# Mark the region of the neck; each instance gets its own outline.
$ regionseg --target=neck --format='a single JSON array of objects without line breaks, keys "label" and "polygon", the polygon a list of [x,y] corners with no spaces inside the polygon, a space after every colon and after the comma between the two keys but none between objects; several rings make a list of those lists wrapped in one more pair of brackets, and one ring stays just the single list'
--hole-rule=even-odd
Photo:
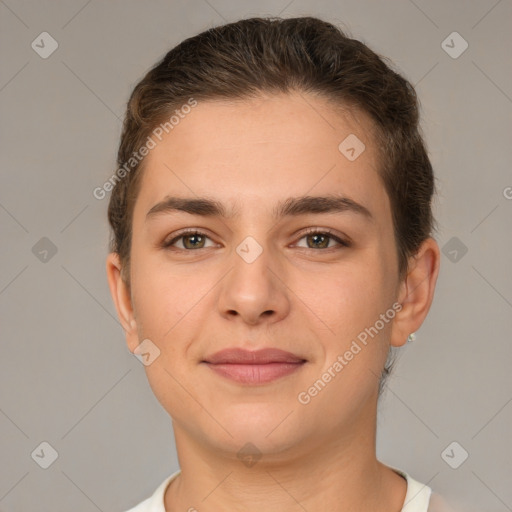
[{"label": "neck", "polygon": [[401,511],[405,499],[406,483],[403,478],[375,458],[376,421],[374,409],[374,418],[362,418],[344,430],[316,435],[278,453],[265,453],[256,461],[243,463],[237,456],[236,450],[231,452],[207,445],[173,422],[176,443],[181,472],[167,489],[165,496],[166,512],[185,510],[207,512],[222,510],[253,512],[262,510],[262,504],[267,512],[295,512],[299,510],[328,510],[334,512],[378,512]]}]

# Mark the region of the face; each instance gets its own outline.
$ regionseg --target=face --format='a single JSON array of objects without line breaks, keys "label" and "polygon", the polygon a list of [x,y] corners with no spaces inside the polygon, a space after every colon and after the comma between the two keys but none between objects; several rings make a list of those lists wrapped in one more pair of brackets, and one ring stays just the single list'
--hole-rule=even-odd
[{"label": "face", "polygon": [[[176,428],[213,449],[236,452],[249,441],[263,453],[276,453],[348,435],[371,417],[375,408],[379,378],[388,352],[399,289],[398,265],[389,200],[377,171],[378,157],[371,135],[371,122],[364,114],[336,113],[325,100],[306,95],[288,94],[236,102],[220,101],[201,102],[147,155],[141,189],[134,208],[131,261],[131,305],[135,322],[126,337],[132,353],[141,341],[148,339],[158,357],[144,368],[155,395],[172,418]],[[288,352],[297,359],[254,365],[211,363],[215,353],[232,347],[252,351],[271,348]],[[213,200],[214,205],[175,204],[162,206],[168,198]],[[333,199],[304,201],[303,196]]]}]

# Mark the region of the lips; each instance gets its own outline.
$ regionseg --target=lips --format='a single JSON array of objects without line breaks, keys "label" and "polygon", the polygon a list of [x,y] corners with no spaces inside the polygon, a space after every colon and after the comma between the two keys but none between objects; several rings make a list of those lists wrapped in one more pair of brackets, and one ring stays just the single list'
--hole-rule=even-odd
[{"label": "lips", "polygon": [[240,383],[255,385],[260,384],[264,384],[293,373],[303,366],[306,360],[288,352],[273,348],[250,351],[238,348],[233,348],[220,351],[206,358],[203,362],[207,364],[213,371],[222,376]]}]

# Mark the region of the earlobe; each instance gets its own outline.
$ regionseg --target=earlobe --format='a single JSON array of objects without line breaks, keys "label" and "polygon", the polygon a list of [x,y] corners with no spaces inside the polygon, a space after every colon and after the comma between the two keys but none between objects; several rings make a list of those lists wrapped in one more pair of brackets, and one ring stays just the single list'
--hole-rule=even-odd
[{"label": "earlobe", "polygon": [[392,328],[391,341],[391,346],[402,346],[407,342],[409,335],[419,329],[427,315],[433,299],[440,265],[440,250],[434,238],[428,238],[422,244],[416,254],[411,258],[407,275],[400,287],[398,300],[403,307],[395,317]]},{"label": "earlobe", "polygon": [[118,253],[109,253],[106,260],[106,270],[108,283],[111,295],[122,327],[125,332],[127,344],[132,353],[138,345],[137,328],[136,321],[134,317],[129,288],[123,280],[121,273],[122,267]]}]

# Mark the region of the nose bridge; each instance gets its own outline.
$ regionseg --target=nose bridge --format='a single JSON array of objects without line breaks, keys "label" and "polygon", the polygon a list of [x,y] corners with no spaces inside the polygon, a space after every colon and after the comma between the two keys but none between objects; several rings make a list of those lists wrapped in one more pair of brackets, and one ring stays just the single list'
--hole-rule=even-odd
[{"label": "nose bridge", "polygon": [[268,242],[263,239],[263,233],[255,236],[251,235],[246,236],[235,248],[232,262],[234,266],[233,273],[234,280],[244,289],[244,293],[251,295],[258,293],[267,293],[273,279],[273,273],[270,269],[273,265]]},{"label": "nose bridge", "polygon": [[278,257],[274,258],[264,231],[260,230],[257,235],[247,235],[235,246],[231,259],[232,268],[223,284],[221,296],[218,301],[221,314],[231,314],[236,313],[249,323],[256,323],[263,315],[267,316],[271,311],[276,319],[286,313],[287,305],[286,295],[277,276]]}]

